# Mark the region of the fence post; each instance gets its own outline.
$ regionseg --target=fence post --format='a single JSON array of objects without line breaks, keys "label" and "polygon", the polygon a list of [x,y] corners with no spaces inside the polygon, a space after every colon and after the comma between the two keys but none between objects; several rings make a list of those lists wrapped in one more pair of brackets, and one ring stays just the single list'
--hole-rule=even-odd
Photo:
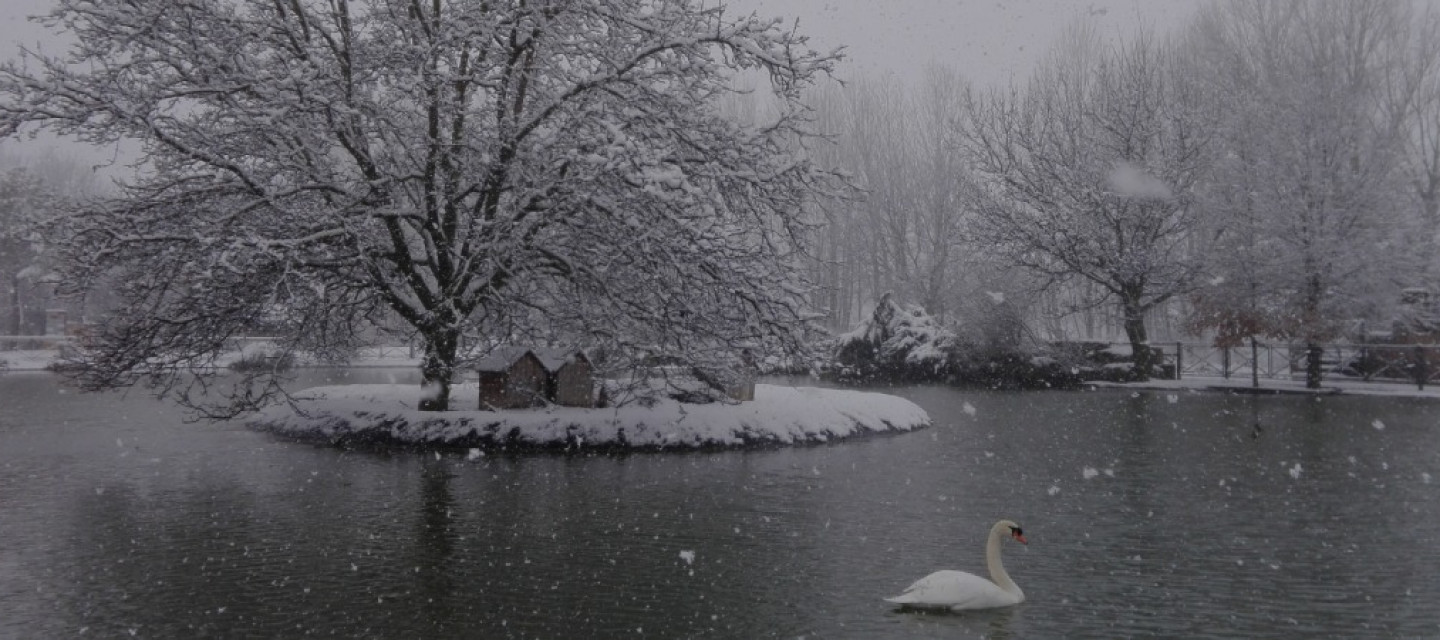
[{"label": "fence post", "polygon": [[1176,348],[1175,363],[1175,380],[1179,381],[1182,377],[1183,351],[1183,343],[1177,341],[1175,344]]},{"label": "fence post", "polygon": [[1258,342],[1252,334],[1251,339],[1251,346],[1252,386],[1254,388],[1259,388]]},{"label": "fence post", "polygon": [[1419,390],[1423,391],[1429,374],[1428,368],[1428,364],[1425,351],[1422,346],[1416,346],[1414,349],[1416,361],[1415,365],[1417,385]]},{"label": "fence post", "polygon": [[1230,378],[1231,370],[1230,347],[1222,347],[1222,362],[1223,378],[1227,380]]}]

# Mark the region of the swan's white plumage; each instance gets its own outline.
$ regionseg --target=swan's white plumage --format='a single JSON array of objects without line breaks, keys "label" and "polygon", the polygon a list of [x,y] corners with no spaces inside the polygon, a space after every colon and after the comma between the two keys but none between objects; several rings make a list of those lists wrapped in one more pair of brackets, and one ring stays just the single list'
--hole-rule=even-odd
[{"label": "swan's white plumage", "polygon": [[1007,592],[991,581],[967,572],[951,570],[941,570],[922,578],[906,588],[902,594],[884,600],[892,603],[914,608],[963,610],[1002,607],[1017,604],[1023,600],[1023,594]]},{"label": "swan's white plumage", "polygon": [[1008,533],[1020,542],[1025,542],[1018,525],[1008,520],[1001,520],[992,527],[986,546],[986,559],[993,581],[964,571],[944,570],[935,572],[913,583],[899,595],[884,600],[910,608],[953,610],[972,610],[1011,606],[1024,601],[1024,594],[1009,576],[1000,560],[1000,546],[1002,538]]}]

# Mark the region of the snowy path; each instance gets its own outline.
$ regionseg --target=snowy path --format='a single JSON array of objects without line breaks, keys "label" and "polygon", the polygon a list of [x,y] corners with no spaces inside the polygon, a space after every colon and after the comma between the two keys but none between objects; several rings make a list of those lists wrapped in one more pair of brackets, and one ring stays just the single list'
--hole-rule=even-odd
[{"label": "snowy path", "polygon": [[1253,387],[1250,379],[1239,377],[1230,378],[1202,376],[1188,376],[1181,380],[1155,380],[1131,383],[1092,382],[1086,384],[1092,387],[1149,390],[1184,390],[1266,394],[1359,395],[1402,397],[1440,398],[1440,387],[1429,385],[1421,391],[1415,384],[1407,384],[1340,379],[1325,379],[1320,390],[1306,389],[1303,380],[1279,380],[1261,378],[1259,388]]}]

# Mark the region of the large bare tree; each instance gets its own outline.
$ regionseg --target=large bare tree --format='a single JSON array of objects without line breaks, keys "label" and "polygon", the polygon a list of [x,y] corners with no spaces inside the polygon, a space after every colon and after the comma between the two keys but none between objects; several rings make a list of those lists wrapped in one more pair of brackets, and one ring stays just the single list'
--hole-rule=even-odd
[{"label": "large bare tree", "polygon": [[[828,72],[836,56],[808,50],[804,39],[775,21],[740,15],[698,0],[139,0],[113,3],[61,0],[44,24],[71,35],[75,44],[64,58],[33,54],[0,69],[0,134],[14,134],[38,125],[94,143],[134,138],[144,145],[143,169],[119,196],[92,203],[66,220],[67,280],[77,290],[117,280],[125,303],[89,342],[79,378],[92,389],[147,382],[195,407],[227,340],[263,327],[283,332],[283,348],[341,357],[382,314],[397,317],[424,342],[422,409],[447,409],[452,379],[474,346],[517,337],[584,342],[621,357],[657,351],[698,364],[723,366],[744,348],[797,349],[811,315],[804,301],[802,204],[830,179],[806,158],[808,117],[798,98],[814,77]],[[721,117],[714,105],[733,88],[737,72],[767,77],[778,115],[751,127]],[[223,402],[203,406],[210,415],[233,415],[281,393],[275,375],[244,379]]]},{"label": "large bare tree", "polygon": [[1197,98],[1172,50],[1147,34],[1113,46],[1103,45],[1082,26],[1071,32],[1024,87],[971,94],[959,133],[985,197],[978,204],[974,234],[1002,259],[1038,275],[1048,287],[1080,280],[1091,284],[1098,296],[1087,304],[1114,303],[1122,324],[1135,355],[1135,375],[1146,377],[1152,364],[1145,321],[1147,312],[1190,289],[1201,266],[1195,246],[1198,215],[1194,192],[1210,161],[1211,116]]}]

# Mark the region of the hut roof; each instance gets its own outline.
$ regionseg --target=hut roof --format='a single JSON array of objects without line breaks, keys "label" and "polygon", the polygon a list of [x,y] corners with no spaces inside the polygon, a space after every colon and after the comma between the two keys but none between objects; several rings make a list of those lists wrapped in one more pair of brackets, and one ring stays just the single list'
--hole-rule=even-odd
[{"label": "hut roof", "polygon": [[481,372],[502,372],[507,370],[527,354],[533,355],[547,372],[554,373],[566,364],[575,360],[588,360],[582,351],[574,349],[552,348],[528,348],[520,346],[504,346],[496,348],[477,362],[476,369]]},{"label": "hut roof", "polygon": [[547,371],[552,373],[556,372],[567,363],[576,360],[586,359],[584,354],[581,350],[558,348],[537,348],[531,350],[541,362]]},{"label": "hut roof", "polygon": [[532,351],[528,348],[516,346],[504,346],[496,348],[477,362],[476,367],[477,371],[495,373],[507,371],[519,360]]}]

